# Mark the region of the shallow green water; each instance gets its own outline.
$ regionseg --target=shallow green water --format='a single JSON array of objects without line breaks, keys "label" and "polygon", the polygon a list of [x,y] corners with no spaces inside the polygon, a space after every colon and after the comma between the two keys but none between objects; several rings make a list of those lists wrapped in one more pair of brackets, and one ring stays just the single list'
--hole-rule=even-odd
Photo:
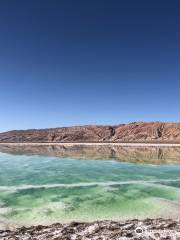
[{"label": "shallow green water", "polygon": [[75,220],[120,219],[129,218],[162,217],[180,217],[180,164],[147,165],[143,164],[128,163],[112,160],[84,160],[64,159],[57,157],[15,155],[0,153],[0,219],[5,219],[16,222],[29,224],[54,222],[59,221],[63,222]]}]

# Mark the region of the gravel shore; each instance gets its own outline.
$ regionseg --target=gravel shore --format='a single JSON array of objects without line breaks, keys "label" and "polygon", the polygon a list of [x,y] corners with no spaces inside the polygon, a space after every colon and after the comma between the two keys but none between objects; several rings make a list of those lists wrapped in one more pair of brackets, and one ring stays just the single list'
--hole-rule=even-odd
[{"label": "gravel shore", "polygon": [[122,222],[112,221],[99,221],[91,223],[83,223],[73,222],[69,224],[61,224],[59,223],[48,226],[33,226],[28,228],[24,227],[19,228],[13,231],[9,230],[0,230],[0,239],[3,240],[67,240],[112,240],[139,239],[148,240],[165,239],[180,240],[180,220],[149,219],[147,219],[142,221],[138,220],[120,221]]}]

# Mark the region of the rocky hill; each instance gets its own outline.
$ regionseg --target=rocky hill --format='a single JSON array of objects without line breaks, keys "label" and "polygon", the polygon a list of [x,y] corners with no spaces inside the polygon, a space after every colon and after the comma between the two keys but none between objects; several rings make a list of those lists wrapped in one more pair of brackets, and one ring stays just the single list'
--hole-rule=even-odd
[{"label": "rocky hill", "polygon": [[150,122],[135,122],[128,124],[122,124],[114,126],[88,125],[85,126],[67,127],[48,129],[41,129],[21,130],[17,130],[1,133],[0,134],[0,142],[180,142],[180,123],[172,123]]}]

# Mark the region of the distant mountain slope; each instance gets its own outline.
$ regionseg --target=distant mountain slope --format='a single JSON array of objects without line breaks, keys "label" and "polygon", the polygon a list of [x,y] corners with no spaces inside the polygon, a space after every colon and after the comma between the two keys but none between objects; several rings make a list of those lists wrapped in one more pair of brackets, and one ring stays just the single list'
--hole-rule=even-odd
[{"label": "distant mountain slope", "polygon": [[135,123],[116,125],[118,126],[107,126],[91,125],[71,127],[67,127],[48,129],[17,130],[1,133],[0,134],[0,142],[106,142],[110,141],[121,142],[159,142],[163,141],[172,142],[180,142],[180,123],[172,123],[150,122],[135,122]]}]

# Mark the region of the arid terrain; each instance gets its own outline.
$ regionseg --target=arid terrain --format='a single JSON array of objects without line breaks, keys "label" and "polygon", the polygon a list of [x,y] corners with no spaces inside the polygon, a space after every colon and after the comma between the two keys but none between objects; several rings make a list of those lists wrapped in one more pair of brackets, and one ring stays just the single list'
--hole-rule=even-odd
[{"label": "arid terrain", "polygon": [[180,142],[180,123],[172,123],[150,122],[136,122],[134,123],[126,124],[122,124],[114,126],[105,126],[91,125],[70,127],[66,127],[50,129],[41,129],[21,130],[17,130],[1,133],[0,134],[0,142]]}]

